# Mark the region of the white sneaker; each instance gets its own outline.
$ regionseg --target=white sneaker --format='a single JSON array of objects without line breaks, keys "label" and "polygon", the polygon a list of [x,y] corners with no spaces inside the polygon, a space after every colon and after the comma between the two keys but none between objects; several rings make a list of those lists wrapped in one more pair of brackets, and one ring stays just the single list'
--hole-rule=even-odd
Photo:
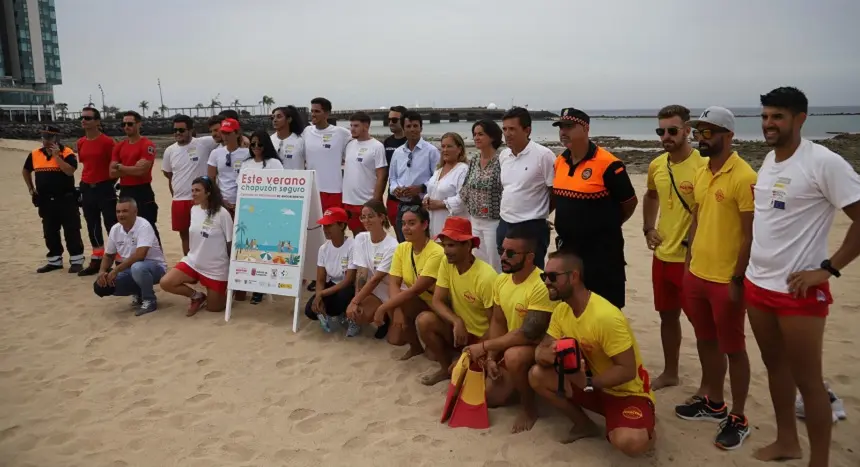
[{"label": "white sneaker", "polygon": [[[843,401],[832,391],[827,383],[825,383],[830,400],[832,411],[832,422],[835,423],[839,420],[845,420],[847,417],[844,407]],[[796,396],[795,407],[796,418],[805,419],[805,407],[801,396],[798,392]]]},{"label": "white sneaker", "polygon": [[131,301],[131,306],[134,308],[139,308],[142,304],[142,300],[141,296],[137,295],[133,295]]}]

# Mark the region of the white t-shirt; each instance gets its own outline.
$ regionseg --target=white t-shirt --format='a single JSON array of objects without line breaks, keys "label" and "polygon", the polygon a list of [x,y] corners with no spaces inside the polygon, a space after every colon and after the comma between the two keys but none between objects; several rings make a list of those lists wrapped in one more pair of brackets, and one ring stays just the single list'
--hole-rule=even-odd
[{"label": "white t-shirt", "polygon": [[193,138],[187,145],[181,146],[175,143],[166,148],[163,155],[162,170],[167,173],[172,173],[171,182],[174,200],[192,200],[191,184],[195,178],[206,175],[208,159],[211,150],[207,150],[207,145],[197,138]]},{"label": "white t-shirt", "polygon": [[343,191],[343,202],[352,205],[362,205],[372,198],[377,181],[376,169],[387,167],[387,162],[384,144],[372,138],[365,141],[352,140],[347,144],[345,152]]},{"label": "white t-shirt", "polygon": [[222,145],[217,142],[210,136],[204,136],[202,137],[194,138],[194,140],[198,146],[197,147],[198,151],[198,155],[207,161],[209,156],[213,150]]},{"label": "white t-shirt", "polygon": [[[237,178],[245,160],[251,157],[248,149],[239,147],[234,152],[230,153],[225,146],[219,146],[210,153],[208,165],[218,168],[217,183],[222,193],[223,199],[232,204],[235,204],[237,196]],[[227,165],[227,161],[228,153],[230,156],[230,166]]]},{"label": "white t-shirt", "polygon": [[258,162],[251,158],[243,162],[242,168],[263,169],[282,169],[284,168],[280,160],[276,158],[271,158],[265,161],[265,168],[263,165],[263,161]]},{"label": "white t-shirt", "polygon": [[149,247],[145,260],[154,261],[158,263],[166,270],[167,266],[163,252],[154,230],[149,222],[142,217],[138,216],[134,224],[130,230],[126,232],[122,225],[118,223],[111,228],[106,246],[106,253],[111,255],[118,254],[124,259],[130,257],[140,247]]},{"label": "white t-shirt", "polygon": [[354,240],[348,236],[340,247],[335,247],[330,240],[326,241],[319,249],[318,256],[318,267],[325,268],[327,276],[327,282],[339,283],[344,279],[347,271],[352,261],[352,255]]},{"label": "white t-shirt", "polygon": [[321,131],[313,125],[309,125],[301,134],[305,144],[305,153],[307,170],[315,170],[317,184],[320,192],[329,193],[342,193],[343,179],[342,166],[346,146],[351,138],[351,132],[345,128],[334,125],[330,125]]},{"label": "white t-shirt", "polygon": [[233,240],[233,220],[227,210],[223,208],[210,218],[207,211],[196,205],[191,208],[191,222],[189,230],[189,253],[181,260],[200,274],[210,279],[220,281],[227,281],[229,273],[229,260],[230,252],[227,248],[227,243]]},{"label": "white t-shirt", "polygon": [[515,223],[538,219],[544,219],[549,215],[550,197],[550,192],[547,187],[551,187],[554,180],[554,167],[556,156],[552,150],[534,142],[530,141],[524,150],[515,157],[510,148],[506,148],[500,153],[499,158],[501,169],[501,181],[503,189],[501,201],[500,217],[508,223]]},{"label": "white t-shirt", "polygon": [[[367,268],[369,272],[368,280],[377,271],[388,273],[390,269],[395,250],[398,244],[397,240],[393,237],[386,235],[385,239],[378,243],[374,244],[371,240],[369,232],[363,232],[356,235],[353,247],[352,262],[349,266],[349,269]],[[384,280],[375,288],[373,294],[383,302],[389,300],[388,285],[389,278],[387,275]]]},{"label": "white t-shirt", "polygon": [[818,269],[822,261],[828,259],[827,239],[836,211],[860,200],[860,177],[843,158],[824,147],[804,139],[793,156],[777,164],[773,150],[767,154],[759,172],[757,182],[754,188],[755,205],[752,247],[746,277],[757,286],[776,292],[788,293],[787,278],[791,273],[806,270]]},{"label": "white t-shirt", "polygon": [[276,133],[271,135],[271,140],[285,169],[294,170],[305,170],[305,144],[303,139],[292,132],[286,139],[280,139]]}]

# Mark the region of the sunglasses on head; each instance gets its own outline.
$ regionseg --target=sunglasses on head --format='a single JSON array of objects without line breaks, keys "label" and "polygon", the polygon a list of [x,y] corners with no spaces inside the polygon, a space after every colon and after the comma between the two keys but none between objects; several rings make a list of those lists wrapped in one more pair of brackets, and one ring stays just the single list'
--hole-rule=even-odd
[{"label": "sunglasses on head", "polygon": [[135,122],[122,122],[122,126],[125,127],[132,127],[137,123]]},{"label": "sunglasses on head", "polygon": [[711,139],[714,135],[728,132],[728,130],[722,129],[706,129],[700,130],[694,129],[692,132],[694,138]]},{"label": "sunglasses on head", "polygon": [[90,121],[95,120],[95,117],[91,116],[81,116],[80,119],[84,121]]},{"label": "sunglasses on head", "polygon": [[498,254],[502,257],[510,258],[514,258],[517,255],[522,254],[526,254],[526,252],[518,252],[514,250],[502,248],[503,247],[499,247],[498,250]]},{"label": "sunglasses on head", "polygon": [[680,128],[675,127],[671,127],[666,129],[662,128],[657,128],[655,131],[657,135],[662,137],[663,136],[668,132],[670,136],[676,136],[680,132]]},{"label": "sunglasses on head", "polygon": [[540,279],[545,282],[548,280],[553,283],[557,281],[559,277],[571,274],[574,271],[563,271],[561,272],[544,272],[540,274]]},{"label": "sunglasses on head", "polygon": [[176,133],[183,134],[188,131],[186,128],[175,128],[173,129],[174,133]]}]

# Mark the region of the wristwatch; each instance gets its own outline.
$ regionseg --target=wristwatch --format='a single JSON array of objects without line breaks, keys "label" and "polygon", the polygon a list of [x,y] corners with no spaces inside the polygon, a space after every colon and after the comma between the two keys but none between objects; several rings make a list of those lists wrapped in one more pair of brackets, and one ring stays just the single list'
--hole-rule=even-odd
[{"label": "wristwatch", "polygon": [[837,278],[839,278],[841,275],[840,271],[832,266],[830,259],[826,259],[820,264],[820,268],[828,272],[833,276]]},{"label": "wristwatch", "polygon": [[586,384],[584,388],[583,389],[584,392],[589,393],[594,391],[593,383],[592,378],[591,376],[586,376]]},{"label": "wristwatch", "polygon": [[643,233],[644,235],[648,235],[648,233],[651,233],[649,232],[656,229],[653,227],[643,227]]}]

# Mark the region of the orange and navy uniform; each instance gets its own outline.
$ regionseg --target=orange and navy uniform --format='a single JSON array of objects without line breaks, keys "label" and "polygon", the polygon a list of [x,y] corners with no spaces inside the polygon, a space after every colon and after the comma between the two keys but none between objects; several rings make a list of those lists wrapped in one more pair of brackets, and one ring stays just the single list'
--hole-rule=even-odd
[{"label": "orange and navy uniform", "polygon": [[[24,169],[35,174],[35,187],[41,199],[52,199],[76,193],[74,176],[63,173],[55,157],[50,156],[46,148],[40,148],[31,152],[25,160]],[[67,163],[76,169],[78,165],[77,156],[71,148],[60,145],[60,156]]]},{"label": "orange and navy uniform", "polygon": [[583,260],[585,267],[585,284],[589,289],[597,292],[619,308],[623,308],[625,275],[624,242],[622,231],[623,215],[621,204],[635,198],[636,194],[623,162],[605,149],[589,141],[589,148],[585,157],[577,163],[572,163],[569,149],[565,151],[556,158],[552,195],[556,213],[555,220],[558,247],[575,252]]}]

